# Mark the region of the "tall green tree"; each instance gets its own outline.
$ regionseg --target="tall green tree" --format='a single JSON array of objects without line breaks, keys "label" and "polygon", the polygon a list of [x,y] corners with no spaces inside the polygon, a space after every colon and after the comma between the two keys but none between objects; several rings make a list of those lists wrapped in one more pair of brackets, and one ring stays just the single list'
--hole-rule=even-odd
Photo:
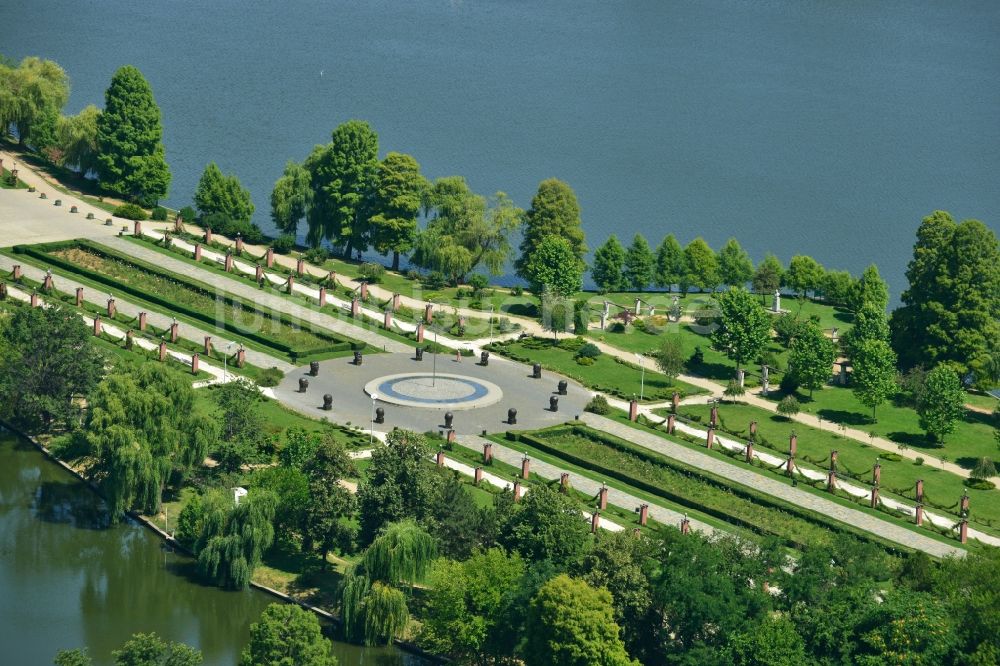
[{"label": "tall green tree", "polygon": [[832,367],[835,357],[835,350],[832,343],[817,325],[811,323],[802,327],[792,342],[788,363],[788,372],[810,391],[811,397],[814,390],[821,388],[827,383],[832,373]]},{"label": "tall green tree", "polygon": [[0,323],[0,414],[9,421],[30,430],[66,422],[74,412],[73,397],[88,395],[100,380],[105,360],[93,342],[92,333],[78,315],[70,309],[57,306],[45,308],[17,308],[6,322]]},{"label": "tall green tree", "polygon": [[344,479],[357,476],[357,470],[341,443],[328,435],[323,440],[311,458],[302,467],[307,482],[308,500],[303,507],[303,522],[304,545],[307,549],[318,548],[324,556],[327,552],[339,547],[343,550],[349,550],[354,538],[354,529],[351,522],[357,507],[356,497],[339,483]]},{"label": "tall green tree", "polygon": [[762,353],[770,339],[771,317],[745,288],[737,286],[721,294],[717,300],[719,311],[718,327],[712,332],[713,345],[726,353],[736,364],[738,370],[745,361],[753,361]]},{"label": "tall green tree", "polygon": [[496,662],[510,654],[506,649],[502,654],[490,654],[488,642],[501,615],[505,593],[517,584],[524,571],[524,562],[517,553],[508,555],[503,549],[495,548],[482,552],[477,552],[465,561],[439,559],[432,565],[428,578],[427,604],[418,643],[425,649],[435,654],[446,655],[460,663],[489,663],[490,658]]},{"label": "tall green tree", "polygon": [[683,249],[673,234],[667,234],[656,249],[656,269],[655,284],[661,288],[672,288],[672,286],[681,282],[685,273],[684,254]]},{"label": "tall green tree", "polygon": [[234,505],[234,496],[226,491],[220,490],[209,494],[205,501],[205,511],[201,532],[195,546],[197,554],[197,568],[200,574],[221,587],[231,589],[242,589],[247,587],[255,569],[260,564],[264,552],[272,545],[274,538],[274,520],[278,499],[272,491],[251,488],[249,494]]},{"label": "tall green tree", "polygon": [[753,263],[749,256],[736,239],[731,237],[721,249],[718,256],[720,277],[722,282],[732,287],[738,286],[743,287],[750,281],[754,273]]},{"label": "tall green tree", "polygon": [[856,287],[850,298],[849,304],[852,310],[856,312],[862,308],[866,303],[871,303],[883,311],[887,308],[889,299],[888,286],[881,277],[875,264],[871,264],[863,273],[857,282]]},{"label": "tall green tree", "polygon": [[487,508],[480,509],[464,483],[455,475],[451,475],[442,484],[440,490],[440,499],[433,511],[434,526],[434,535],[438,541],[441,555],[461,560],[468,559],[475,548],[489,541],[488,528],[492,510]]},{"label": "tall green tree", "polygon": [[430,517],[439,494],[440,479],[432,468],[426,464],[430,451],[423,435],[405,430],[393,430],[387,436],[385,446],[376,447],[373,451],[370,463],[366,471],[366,477],[359,485],[357,496],[359,506],[360,538],[362,544],[368,544],[372,542],[382,527],[388,523],[413,518],[420,522],[426,522]]},{"label": "tall green tree", "polygon": [[403,591],[378,581],[372,582],[368,577],[349,570],[341,584],[341,614],[345,636],[349,640],[367,645],[387,645],[395,638],[399,638],[409,622],[409,611],[405,595]]},{"label": "tall green tree", "polygon": [[752,281],[752,286],[754,290],[763,297],[772,294],[781,287],[784,277],[784,270],[779,260],[772,254],[768,254],[763,261],[759,263],[753,276]]},{"label": "tall green tree", "polygon": [[216,460],[224,471],[238,471],[244,464],[260,461],[260,451],[265,439],[264,420],[261,410],[263,398],[259,388],[252,382],[244,378],[239,378],[212,388],[213,396],[220,410],[220,436],[216,452]]},{"label": "tall green tree", "polygon": [[656,268],[655,258],[645,238],[640,234],[636,234],[625,255],[625,269],[624,273],[626,282],[634,291],[643,291],[654,281]]},{"label": "tall green tree", "polygon": [[177,642],[165,641],[154,633],[147,634],[137,633],[118,650],[113,651],[112,655],[116,666],[197,666],[202,663],[203,659],[201,652],[183,643]]},{"label": "tall green tree", "polygon": [[[712,248],[699,236],[685,247],[684,254],[686,272],[681,287],[688,287],[693,286],[701,290],[714,291],[720,282],[718,258]],[[688,288],[682,288],[682,293],[686,293]]]},{"label": "tall green tree", "polygon": [[210,162],[205,168],[197,186],[194,197],[195,204],[202,217],[217,214],[224,215],[232,221],[248,224],[255,210],[249,191],[243,188],[238,178],[232,174],[224,175],[214,161]]},{"label": "tall green tree", "polygon": [[363,570],[370,580],[383,582],[394,587],[404,584],[412,585],[424,578],[430,565],[437,557],[437,547],[435,539],[412,519],[387,524],[362,555],[361,564]]},{"label": "tall green tree", "polygon": [[173,470],[186,471],[201,463],[218,433],[213,420],[194,411],[194,391],[184,376],[161,365],[146,363],[133,368],[128,367],[107,376],[90,396],[86,434],[87,447],[94,462],[88,469],[88,476],[98,484],[108,502],[114,520],[119,520],[124,512],[134,508],[152,514],[159,510],[162,492]]},{"label": "tall green tree", "polygon": [[620,291],[624,285],[624,273],[625,251],[616,237],[613,233],[595,252],[591,272],[592,278],[602,293]]},{"label": "tall green tree", "polygon": [[310,174],[313,193],[312,204],[308,209],[309,237],[315,245],[323,238],[343,248],[345,255],[351,256],[355,250],[366,251],[371,241],[370,224],[371,202],[378,171],[378,136],[368,123],[360,120],[350,120],[338,126],[332,133],[331,142],[313,151],[304,164]]},{"label": "tall green tree", "polygon": [[324,637],[318,620],[315,614],[294,604],[269,604],[258,621],[250,625],[250,641],[242,653],[240,666],[337,666],[338,661],[331,653],[333,644]]},{"label": "tall green tree", "polygon": [[148,83],[137,68],[127,65],[116,71],[105,94],[105,108],[97,119],[98,173],[102,187],[144,205],[152,205],[166,196],[171,179],[162,142],[161,113]]},{"label": "tall green tree", "polygon": [[823,295],[825,302],[831,305],[849,306],[858,293],[857,282],[848,271],[838,270],[828,270],[825,274],[821,282],[820,290]]},{"label": "tall green tree", "polygon": [[53,117],[58,118],[59,113],[68,100],[70,88],[69,79],[62,67],[53,61],[29,56],[16,66],[6,63],[0,63],[0,135],[6,136],[12,126],[16,131],[19,145],[23,147],[27,143],[35,146],[33,134],[37,134],[37,125],[52,121]]},{"label": "tall green tree", "polygon": [[920,425],[932,440],[942,444],[946,436],[954,431],[956,423],[964,416],[964,394],[959,380],[953,369],[941,364],[926,375],[925,387],[921,400],[917,407]]},{"label": "tall green tree", "polygon": [[949,615],[948,609],[930,594],[902,589],[887,593],[882,603],[875,606],[869,618],[859,627],[861,648],[854,661],[861,666],[880,666],[887,663],[908,664],[938,664],[955,663],[954,659],[958,654],[958,638],[956,634],[954,621]]},{"label": "tall green tree", "polygon": [[569,241],[561,236],[551,235],[541,240],[524,266],[524,272],[532,277],[529,282],[531,290],[538,295],[545,291],[560,297],[569,297],[582,289],[582,280],[585,264],[577,258]]},{"label": "tall green tree", "polygon": [[78,170],[82,176],[98,168],[97,122],[100,112],[94,105],[88,105],[75,116],[61,117],[58,127],[58,141],[61,154],[61,164]]},{"label": "tall green tree", "polygon": [[299,223],[306,217],[313,194],[310,183],[310,174],[304,165],[289,160],[286,164],[281,177],[275,182],[270,199],[272,220],[277,228],[286,233],[296,235]]},{"label": "tall green tree", "polygon": [[500,540],[509,548],[517,551],[529,561],[550,560],[558,567],[564,570],[579,560],[585,552],[589,542],[589,529],[575,501],[558,491],[543,485],[534,487],[524,497],[520,503],[506,505],[510,512],[501,518]]},{"label": "tall green tree", "polygon": [[373,214],[370,219],[373,247],[381,254],[392,252],[392,270],[398,270],[400,255],[411,250],[414,244],[418,227],[417,221],[424,195],[429,186],[427,179],[421,174],[419,164],[412,156],[391,151],[379,164],[376,172],[372,206]]},{"label": "tall green tree", "polygon": [[1000,245],[994,232],[979,221],[969,219],[957,224],[947,212],[936,211],[919,226],[913,257],[907,269],[909,287],[901,296],[903,305],[892,313],[893,346],[904,369],[920,365],[932,367],[942,363],[951,363],[961,375],[972,371],[979,380],[991,374],[987,369],[1000,350]]},{"label": "tall green tree", "polygon": [[758,622],[747,626],[744,630],[729,637],[726,647],[727,663],[737,666],[798,666],[807,663],[804,641],[798,633],[794,624],[784,616],[765,618]]},{"label": "tall green tree", "polygon": [[806,255],[794,255],[790,261],[788,269],[784,276],[786,284],[798,293],[800,297],[804,297],[808,291],[815,291],[821,288],[825,272],[821,264],[811,257]]},{"label": "tall green tree", "polygon": [[424,205],[431,218],[426,227],[418,236],[411,262],[426,269],[440,271],[455,285],[461,283],[471,271],[482,265],[492,274],[499,275],[503,270],[511,250],[509,238],[521,223],[524,214],[504,192],[497,192],[491,200],[472,192],[463,178],[455,176],[438,179],[426,195]]},{"label": "tall green tree", "polygon": [[569,666],[630,666],[637,663],[630,659],[620,636],[620,628],[615,621],[611,595],[606,589],[595,589],[584,581],[561,574],[541,587],[528,608],[528,631],[525,663],[529,666],[548,666],[554,664]]},{"label": "tall green tree", "polygon": [[844,346],[852,357],[855,349],[867,341],[883,341],[888,343],[890,339],[890,333],[889,320],[884,309],[879,308],[877,304],[872,302],[866,302],[856,312],[853,326],[843,337]]},{"label": "tall green tree", "polygon": [[887,342],[883,340],[865,340],[853,348],[852,362],[853,368],[852,377],[853,391],[859,402],[872,409],[872,419],[876,419],[876,408],[894,395],[898,390],[896,375],[896,356]]},{"label": "tall green tree", "polygon": [[568,184],[552,177],[541,182],[524,217],[520,255],[515,265],[518,275],[530,283],[539,282],[535,273],[538,263],[533,261],[533,256],[540,248],[546,237],[551,236],[560,237],[567,241],[577,262],[582,262],[587,250],[584,233],[581,227],[580,210],[575,193]]}]

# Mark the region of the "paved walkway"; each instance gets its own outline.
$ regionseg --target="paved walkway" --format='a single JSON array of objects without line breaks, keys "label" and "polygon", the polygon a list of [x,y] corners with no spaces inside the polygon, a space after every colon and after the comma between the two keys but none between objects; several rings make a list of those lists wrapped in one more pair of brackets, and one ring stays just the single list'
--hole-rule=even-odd
[{"label": "paved walkway", "polygon": [[[147,312],[147,323],[157,329],[166,329],[174,321],[173,317],[134,303],[115,294],[115,304],[117,311],[127,316],[138,317],[139,312]],[[77,287],[84,287],[84,300],[106,308],[108,294],[86,286],[71,277],[60,274],[54,274],[53,281],[54,288],[65,293],[74,294]],[[178,328],[180,336],[202,346],[205,336],[211,336],[216,349],[223,349],[230,339],[225,329],[214,329],[210,331],[181,321]],[[277,367],[286,373],[292,370],[295,366],[288,362],[254,349],[246,348],[247,361],[260,368]],[[10,272],[15,264],[21,264],[24,275],[33,280],[40,282],[44,279],[45,271],[37,267],[0,254],[0,271],[6,274]]]},{"label": "paved walkway", "polygon": [[347,321],[332,316],[294,303],[283,297],[240,282],[218,273],[197,267],[123,238],[111,237],[97,239],[100,243],[121,253],[126,254],[169,271],[184,275],[216,288],[221,292],[234,294],[257,305],[292,316],[313,326],[325,329],[343,336],[366,342],[377,348],[397,352],[407,351],[411,349],[408,345],[385,337]]},{"label": "paved walkway", "polygon": [[[651,503],[627,492],[608,486],[608,503],[627,510],[636,509],[636,522],[634,526],[638,526],[638,507],[643,504],[649,504],[649,516],[664,525],[672,525],[679,528],[681,521],[686,515]],[[475,435],[457,437],[457,443],[471,450],[482,453],[484,443],[493,443],[493,454],[496,459],[520,469],[523,453]],[[596,499],[602,486],[591,478],[571,472],[569,478],[571,487],[587,495],[592,495]],[[531,459],[531,471],[542,478],[558,480],[565,469],[561,468],[538,459]],[[707,535],[720,534],[720,530],[698,520],[690,519],[691,528]]]},{"label": "paved walkway", "polygon": [[952,546],[900,526],[802,490],[790,486],[752,471],[746,467],[741,467],[599,415],[584,413],[580,418],[585,424],[673,459],[826,516],[910,548],[923,551],[936,557],[966,554],[960,546]]}]

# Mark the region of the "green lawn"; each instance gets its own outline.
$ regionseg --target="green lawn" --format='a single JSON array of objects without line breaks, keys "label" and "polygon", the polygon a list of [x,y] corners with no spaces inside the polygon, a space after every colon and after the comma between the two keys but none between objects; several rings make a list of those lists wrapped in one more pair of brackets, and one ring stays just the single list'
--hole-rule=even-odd
[{"label": "green lawn", "polygon": [[988,410],[992,412],[1000,409],[1000,401],[991,395],[967,392],[965,395],[965,401],[966,405]]},{"label": "green lawn", "polygon": [[19,179],[18,179],[16,183],[10,183],[10,170],[4,168],[0,168],[0,189],[27,189],[28,185]]},{"label": "green lawn", "polygon": [[596,358],[594,364],[587,366],[578,364],[574,359],[574,353],[553,344],[551,340],[536,338],[527,341],[514,341],[494,344],[493,349],[502,355],[527,363],[540,362],[543,367],[556,371],[580,382],[589,388],[627,399],[640,395],[641,389],[645,402],[656,402],[670,399],[675,389],[683,396],[704,393],[701,389],[677,380],[671,380],[658,372],[648,371],[642,372],[637,366],[619,362],[608,354],[603,354]]},{"label": "green lawn", "polygon": [[[801,390],[796,394],[801,404],[802,411],[814,414],[825,420],[855,428],[887,438],[901,446],[925,452],[930,455],[954,462],[970,470],[978,457],[997,458],[997,443],[993,433],[997,426],[990,415],[967,411],[964,419],[957,423],[955,431],[946,438],[943,446],[929,441],[919,424],[919,417],[914,409],[894,403],[885,403],[877,409],[877,422],[872,423],[871,410],[860,404],[849,388],[829,386],[815,392],[811,399],[806,391]],[[779,392],[772,392],[767,398],[776,402],[784,396]]]},{"label": "green lawn", "polygon": [[[872,468],[877,457],[881,460],[881,489],[913,502],[915,481],[922,478],[925,482],[925,497],[933,504],[944,507],[953,505],[966,489],[961,477],[939,469],[918,465],[907,459],[896,461],[886,459],[884,451],[830,432],[789,421],[765,410],[744,404],[721,403],[719,407],[720,424],[723,430],[746,440],[749,436],[749,424],[753,419],[759,423],[755,446],[765,448],[780,455],[787,454],[789,437],[793,431],[798,435],[798,456],[801,461],[814,463],[814,467],[826,469],[830,450],[837,450],[840,469],[857,475],[860,481],[870,482]],[[971,518],[981,526],[1000,528],[1000,490],[981,490],[967,489],[971,499]],[[710,408],[706,405],[681,406],[681,416],[695,415],[704,423],[709,421]]]}]

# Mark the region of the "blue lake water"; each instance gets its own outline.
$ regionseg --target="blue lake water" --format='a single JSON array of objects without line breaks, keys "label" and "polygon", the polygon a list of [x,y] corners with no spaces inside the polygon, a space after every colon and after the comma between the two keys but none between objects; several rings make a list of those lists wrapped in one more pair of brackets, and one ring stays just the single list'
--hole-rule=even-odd
[{"label": "blue lake water", "polygon": [[6,0],[0,10],[0,51],[16,58],[33,53],[59,61],[73,77],[72,111],[102,99],[110,76],[120,64],[136,64],[150,81],[164,113],[166,154],[175,174],[168,202],[176,207],[189,203],[201,169],[211,159],[238,175],[255,196],[258,223],[269,229],[268,196],[286,158],[301,159],[340,122],[355,117],[369,120],[380,134],[382,149],[413,153],[431,178],[460,173],[479,192],[507,191],[525,208],[539,180],[554,176],[568,181],[578,193],[591,249],[613,232],[626,239],[641,230],[654,245],[669,231],[685,242],[701,234],[717,249],[732,234],[759,260],[769,250],[786,261],[794,253],[812,254],[827,266],[860,272],[871,261],[879,264],[897,298],[919,219],[937,207],[999,227],[1000,204],[1000,3],[994,1],[794,2],[635,2],[414,0],[409,2],[304,0],[288,3],[225,0],[140,3],[123,0]]}]

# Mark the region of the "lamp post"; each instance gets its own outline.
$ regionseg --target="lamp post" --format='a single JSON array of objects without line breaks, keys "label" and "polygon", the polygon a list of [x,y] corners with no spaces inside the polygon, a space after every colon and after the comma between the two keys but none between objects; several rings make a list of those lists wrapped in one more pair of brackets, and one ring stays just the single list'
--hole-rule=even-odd
[{"label": "lamp post", "polygon": [[490,325],[489,334],[489,344],[492,345],[493,339],[493,317],[495,305],[491,304],[490,307],[490,316],[489,321]]},{"label": "lamp post", "polygon": [[370,432],[370,447],[373,443],[374,435],[373,436],[374,430],[375,406],[378,396],[375,392],[371,395],[372,401],[371,421]]},{"label": "lamp post", "polygon": [[224,366],[223,383],[227,383],[227,373],[228,353],[234,343],[232,340],[225,348],[224,359]]},{"label": "lamp post", "polygon": [[641,376],[640,393],[639,397],[640,401],[643,399],[644,387],[644,366],[642,363],[642,356],[638,353],[634,353],[635,356],[640,366],[641,370]]},{"label": "lamp post", "polygon": [[436,387],[436,361],[438,350],[437,330],[435,327],[434,331],[434,339],[435,345],[434,352],[432,356],[432,387]]}]

